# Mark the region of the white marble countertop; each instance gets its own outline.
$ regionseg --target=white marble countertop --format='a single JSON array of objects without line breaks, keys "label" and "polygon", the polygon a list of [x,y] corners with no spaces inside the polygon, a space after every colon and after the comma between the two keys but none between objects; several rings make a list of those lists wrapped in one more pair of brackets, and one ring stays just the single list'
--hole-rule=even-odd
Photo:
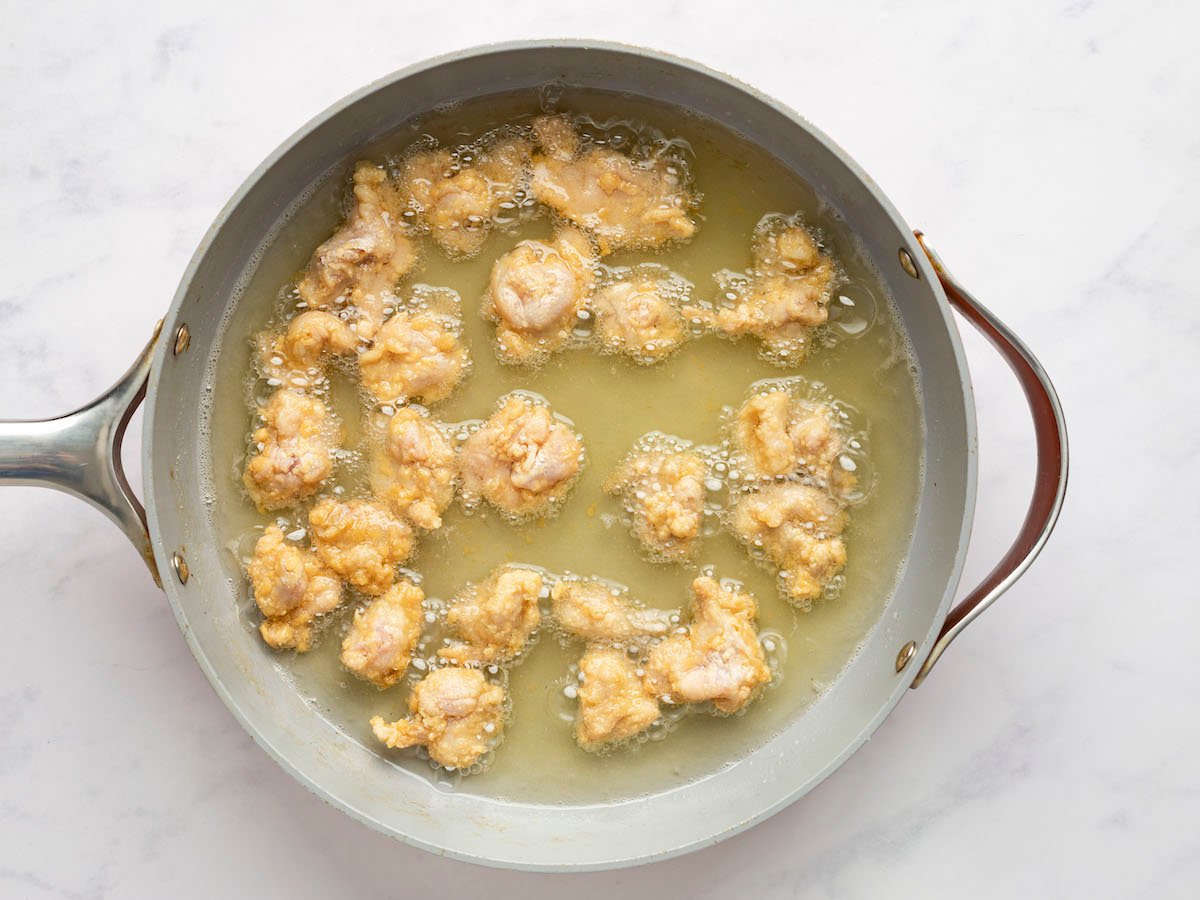
[{"label": "white marble countertop", "polygon": [[[1200,894],[1200,609],[1189,563],[1197,557],[1199,420],[1188,391],[1200,378],[1200,313],[1193,281],[1200,236],[1200,58],[1192,44],[1200,19],[1193,4],[1088,2],[993,4],[867,2],[850,18],[836,4],[745,6],[611,2],[599,8],[544,2],[334,5],[297,0],[271,9],[244,2],[141,3],[8,5],[0,48],[0,387],[0,415],[11,418],[55,414],[89,399],[124,370],[167,305],[193,248],[228,196],[263,156],[311,115],[358,86],[419,58],[492,39],[574,35],[651,43],[735,73],[804,112],[861,162],[913,224],[924,227],[952,269],[1038,352],[1064,397],[1074,450],[1072,487],[1058,532],[1032,571],[954,646],[924,688],[908,697],[868,745],[816,792],[763,825],[703,853],[635,870],[570,878],[496,872],[437,858],[372,833],[310,795],[258,749],[214,695],[187,651],[166,604],[119,533],[92,510],[52,491],[0,490],[0,580],[6,637],[0,675],[0,897],[393,896],[423,889],[449,896],[745,896],[1194,897]],[[1017,386],[984,343],[966,334],[981,427],[980,505],[966,582],[985,573],[1015,531],[1031,481],[1031,433]]]}]

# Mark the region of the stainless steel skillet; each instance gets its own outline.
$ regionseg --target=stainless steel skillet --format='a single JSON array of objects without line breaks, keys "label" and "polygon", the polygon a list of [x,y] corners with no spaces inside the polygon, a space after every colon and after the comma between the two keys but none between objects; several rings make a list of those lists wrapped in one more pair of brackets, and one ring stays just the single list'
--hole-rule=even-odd
[{"label": "stainless steel skillet", "polygon": [[[554,41],[500,45],[464,51],[400,71],[358,92],[306,124],[251,175],[206,234],[147,350],[117,385],[88,407],[49,421],[0,423],[0,482],[43,485],[67,491],[100,508],[125,531],[162,585],[190,648],[216,690],[240,722],[280,764],[314,792],[371,826],[428,850],[491,865],[546,870],[608,869],[659,859],[712,844],[770,815],[821,782],[871,734],[908,688],[918,686],[953,638],[1021,575],[1049,537],[1063,499],[1067,474],[1066,434],[1061,409],[1045,372],[1021,342],[950,277],[864,172],[827,138],[793,112],[725,75],[650,51],[599,43]],[[884,275],[916,357],[925,431],[925,477],[907,566],[884,614],[889,627],[875,627],[855,660],[810,711],[750,756],[697,783],[622,803],[572,807],[527,805],[434,790],[428,783],[404,777],[314,713],[275,669],[269,655],[236,618],[241,575],[219,544],[204,503],[214,493],[202,420],[212,363],[222,354],[226,314],[239,300],[238,288],[284,211],[332,168],[415,114],[454,101],[552,84],[627,93],[695,111],[745,135],[792,168],[839,211]],[[977,438],[969,377],[950,309],[954,308],[982,330],[1012,366],[1028,398],[1036,427],[1038,468],[1035,492],[1021,533],[988,578],[952,609],[974,510]],[[128,420],[144,396],[142,506],[123,475],[119,451]]]}]

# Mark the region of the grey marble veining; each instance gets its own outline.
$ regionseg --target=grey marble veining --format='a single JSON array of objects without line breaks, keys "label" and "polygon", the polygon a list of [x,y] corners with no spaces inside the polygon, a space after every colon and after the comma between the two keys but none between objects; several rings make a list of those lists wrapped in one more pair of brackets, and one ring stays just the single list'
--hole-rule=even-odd
[{"label": "grey marble veining", "polygon": [[[800,109],[857,158],[968,286],[1036,349],[1060,389],[1071,429],[1074,471],[1065,515],[1048,550],[1018,586],[956,643],[935,672],[845,767],[801,803],[715,849],[639,870],[565,878],[491,872],[423,854],[366,830],[305,792],[256,748],[209,689],[134,552],[102,516],[65,496],[28,489],[0,490],[0,581],[7,637],[0,674],[0,896],[39,898],[198,896],[383,897],[433,892],[450,896],[745,896],[1194,897],[1200,889],[1200,612],[1193,568],[1200,525],[1200,421],[1192,391],[1200,379],[1200,314],[1194,272],[1200,229],[1200,57],[1192,46],[1200,19],[1193,4],[1090,2],[994,4],[874,2],[839,5],[608,2],[602,8],[541,2],[334,5],[297,0],[282,7],[242,3],[6,4],[0,50],[0,417],[50,415],[85,401],[117,377],[138,352],[208,224],[247,172],[310,115],[369,80],[422,57],[487,40],[537,36],[591,36],[657,45],[732,72]],[[1031,435],[1018,389],[984,342],[966,334],[982,429],[980,504],[966,581],[984,574],[1017,528],[1031,481]]]}]

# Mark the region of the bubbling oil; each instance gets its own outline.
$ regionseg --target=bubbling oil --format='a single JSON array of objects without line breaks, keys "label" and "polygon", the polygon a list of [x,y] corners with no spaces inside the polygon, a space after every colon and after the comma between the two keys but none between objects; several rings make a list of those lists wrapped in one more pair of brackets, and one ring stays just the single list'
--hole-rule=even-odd
[{"label": "bubbling oil", "polygon": [[[665,154],[700,198],[694,214],[701,227],[692,241],[657,252],[623,251],[605,259],[602,279],[620,278],[639,266],[662,267],[684,296],[722,303],[722,280],[751,269],[751,238],[761,223],[795,215],[839,262],[829,324],[812,335],[809,359],[797,366],[763,358],[757,340],[696,336],[652,366],[590,347],[594,322],[576,322],[575,344],[534,369],[501,365],[493,352],[493,327],[476,314],[493,261],[523,239],[547,239],[555,225],[527,195],[514,196],[489,224],[480,250],[468,258],[449,259],[425,239],[422,262],[405,297],[430,297],[435,289],[456,292],[464,311],[463,333],[474,364],[453,396],[430,409],[460,444],[506,393],[529,391],[570,421],[585,443],[587,463],[555,517],[514,523],[485,505],[447,509],[442,529],[422,538],[402,574],[422,586],[427,627],[404,680],[383,692],[349,674],[339,664],[340,640],[362,598],[355,595],[322,622],[310,653],[276,653],[258,641],[259,612],[243,587],[238,614],[249,635],[318,714],[395,766],[395,778],[421,778],[437,788],[537,804],[608,803],[669,789],[718,771],[762,745],[806,710],[845,667],[878,620],[906,558],[922,471],[922,433],[913,364],[885,287],[845,224],[803,181],[759,148],[708,120],[632,97],[556,90],[555,94],[506,95],[421,115],[356,156],[398,166],[416,146],[459,147],[458,160],[487,148],[498,128],[516,134],[547,108],[576,113],[586,141],[640,155]],[[664,705],[663,721],[637,737],[599,753],[584,751],[572,739],[582,643],[543,624],[544,635],[514,664],[487,673],[507,687],[511,703],[502,744],[465,774],[433,766],[424,750],[387,751],[373,738],[367,721],[376,713],[390,720],[406,714],[408,692],[437,663],[447,606],[468,582],[481,582],[497,565],[530,565],[558,578],[564,573],[609,579],[648,606],[687,609],[690,582],[703,571],[738,580],[758,601],[760,636],[773,678],[763,695],[735,717],[709,716],[703,708]],[[850,560],[834,591],[805,614],[780,597],[772,570],[756,562],[720,522],[739,475],[728,452],[727,418],[762,381],[783,379],[804,398],[833,403],[845,416],[846,458],[856,469],[859,488],[845,537]],[[245,497],[240,476],[254,426],[248,404],[265,398],[271,387],[250,372],[250,338],[266,325],[279,326],[297,311],[295,294],[281,289],[337,225],[344,211],[350,161],[293,208],[262,254],[228,323],[213,369],[211,406],[202,411],[212,450],[213,527],[233,557],[246,560],[264,526],[275,522],[296,541],[305,541],[307,506],[261,517]],[[648,557],[630,531],[621,499],[604,494],[602,483],[638,441],[652,434],[673,435],[704,451],[709,464],[709,506],[698,554],[692,562],[663,564]],[[335,362],[315,389],[346,428],[345,450],[328,490],[346,498],[366,493],[371,417],[390,412],[361,395],[351,366]]]}]

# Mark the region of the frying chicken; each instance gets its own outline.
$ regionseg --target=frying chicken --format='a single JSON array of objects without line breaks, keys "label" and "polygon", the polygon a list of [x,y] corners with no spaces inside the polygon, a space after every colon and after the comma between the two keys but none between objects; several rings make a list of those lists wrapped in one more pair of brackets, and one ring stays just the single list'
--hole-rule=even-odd
[{"label": "frying chicken", "polygon": [[446,667],[434,671],[414,687],[409,699],[410,717],[389,723],[378,715],[369,721],[376,737],[390,748],[401,748],[419,745],[426,746],[432,759],[448,768],[467,769],[499,742],[504,726],[505,693],[503,687],[488,682],[480,670],[455,667]]},{"label": "frying chicken", "polygon": [[309,525],[314,548],[323,561],[353,587],[365,594],[381,595],[394,583],[396,566],[408,559],[413,547],[413,533],[409,525],[378,503],[367,500],[351,500],[346,502],[324,499],[317,503],[309,513]]},{"label": "frying chicken", "polygon": [[684,313],[706,325],[731,336],[753,334],[763,341],[769,358],[793,364],[803,360],[808,352],[812,329],[825,323],[828,317],[827,307],[835,277],[835,266],[829,255],[821,251],[807,231],[790,219],[770,215],[761,222],[756,230],[753,247],[753,264],[744,283],[727,283],[725,288],[737,298],[733,305],[714,308],[695,306],[685,308]]},{"label": "frying chicken", "polygon": [[630,453],[616,470],[603,482],[605,492],[622,496],[627,511],[633,516],[634,533],[653,559],[666,562],[686,559],[694,553],[700,533],[704,512],[707,465],[701,454],[686,448],[688,443],[671,437]]},{"label": "frying chicken", "polygon": [[606,146],[585,145],[567,116],[542,116],[532,123],[541,151],[534,155],[531,190],[535,198],[569,221],[592,233],[603,256],[624,248],[655,248],[672,241],[685,240],[694,235],[697,226],[688,213],[694,202],[679,166],[666,158],[634,159]]},{"label": "frying chicken", "polygon": [[455,448],[436,422],[416,407],[401,407],[388,419],[380,445],[374,455],[371,481],[374,494],[396,514],[414,526],[428,531],[438,529],[442,523],[441,515],[453,498],[457,471],[457,460]]},{"label": "frying chicken", "polygon": [[596,319],[595,332],[603,352],[625,354],[644,364],[653,364],[670,355],[688,338],[684,319],[674,298],[687,292],[687,283],[669,273],[664,274],[660,267],[639,266],[620,279],[599,290],[592,303]]},{"label": "frying chicken", "polygon": [[576,741],[585,748],[593,748],[630,738],[654,724],[660,713],[657,698],[643,685],[636,663],[622,650],[601,645],[591,645],[579,661],[582,682],[578,689],[579,704],[575,729]]},{"label": "frying chicken", "polygon": [[523,395],[513,394],[505,398],[495,413],[465,441],[460,457],[464,500],[470,505],[482,498],[509,515],[522,518],[545,513],[566,494],[582,464],[583,450],[580,438],[569,424],[554,417],[549,407]]},{"label": "frying chicken", "polygon": [[243,477],[244,484],[260,512],[289,506],[314,494],[333,469],[333,452],[342,439],[342,431],[321,400],[281,387],[274,392],[264,407],[258,411],[264,423],[252,434],[257,450],[248,458]]},{"label": "frying chicken", "polygon": [[259,630],[265,642],[274,648],[292,648],[303,653],[311,648],[313,619],[334,609],[342,602],[343,592],[341,580],[312,552],[287,541],[279,526],[271,525],[257,541],[248,570],[255,600],[265,619]]},{"label": "frying chicken", "polygon": [[417,259],[415,246],[405,233],[395,189],[383,168],[364,161],[357,164],[353,174],[353,198],[350,212],[344,225],[315,250],[305,273],[297,283],[297,292],[310,309],[325,309],[341,300],[360,307],[363,317],[358,326],[359,336],[370,340],[379,324],[380,297],[390,292],[401,278],[413,270]]},{"label": "frying chicken", "polygon": [[517,567],[500,567],[479,585],[471,585],[455,599],[447,614],[447,624],[461,640],[439,650],[441,658],[460,664],[471,662],[498,663],[507,661],[520,653],[540,624],[539,600],[543,587],[543,577],[532,569]]},{"label": "frying chicken", "polygon": [[780,568],[780,580],[788,599],[795,604],[803,606],[821,596],[828,581],[840,571],[846,562],[846,549],[841,535],[846,523],[846,516],[839,504],[824,491],[799,482],[784,482],[770,485],[742,497],[732,511],[731,525],[738,537],[749,545],[761,547],[767,559]]},{"label": "frying chicken", "polygon": [[344,666],[359,677],[371,682],[381,689],[389,687],[401,679],[409,666],[422,629],[424,592],[408,580],[401,580],[363,609],[357,610],[352,623],[342,642],[341,662]]},{"label": "frying chicken", "polygon": [[567,342],[581,312],[585,310],[595,282],[594,252],[588,240],[578,229],[560,229],[550,243],[531,240],[523,241],[494,263],[480,311],[486,319],[496,322],[497,353],[502,362],[517,364],[538,364]]},{"label": "frying chicken", "polygon": [[673,634],[652,648],[645,667],[645,685],[654,695],[670,702],[711,702],[720,713],[733,713],[747,705],[760,687],[772,679],[756,630],[757,607],[752,595],[707,576],[702,576],[692,581],[693,617],[685,632]]},{"label": "frying chicken", "polygon": [[397,312],[383,324],[376,334],[373,345],[359,356],[362,385],[382,404],[418,400],[428,404],[436,403],[449,395],[464,375],[469,365],[467,350],[460,338],[462,323],[459,318],[430,311],[413,312],[405,310]]},{"label": "frying chicken", "polygon": [[832,407],[795,398],[784,386],[750,396],[737,413],[734,432],[734,441],[742,468],[750,476],[764,478],[804,473],[840,492],[848,491],[855,484],[855,476],[840,465],[839,461],[846,444],[836,425],[836,414]]},{"label": "frying chicken", "polygon": [[678,620],[678,610],[666,610],[645,608],[635,604],[624,591],[615,589],[605,582],[593,579],[563,578],[551,590],[551,607],[554,618],[559,627],[570,634],[588,641],[604,641],[627,642],[666,634]]},{"label": "frying chicken", "polygon": [[527,139],[509,136],[478,147],[452,149],[433,149],[411,155],[403,161],[400,179],[401,188],[419,223],[428,229],[433,239],[446,254],[452,257],[469,257],[480,250],[496,217],[505,206],[515,207],[514,198],[528,180],[531,145]]},{"label": "frying chicken", "polygon": [[316,386],[324,376],[322,371],[332,357],[353,354],[359,344],[355,333],[348,324],[337,316],[325,311],[309,310],[295,317],[282,334],[261,333],[257,339],[260,372],[273,383],[302,388]]}]

